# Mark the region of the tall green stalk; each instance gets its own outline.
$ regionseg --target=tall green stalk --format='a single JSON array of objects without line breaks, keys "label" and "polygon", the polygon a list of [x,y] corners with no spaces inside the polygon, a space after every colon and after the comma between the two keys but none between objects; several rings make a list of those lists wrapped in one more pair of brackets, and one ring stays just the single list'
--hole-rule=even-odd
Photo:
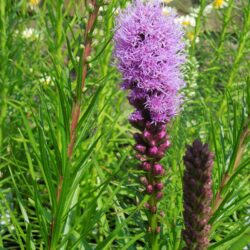
[{"label": "tall green stalk", "polygon": [[[239,42],[237,47],[236,54],[234,58],[233,64],[232,64],[228,79],[226,83],[225,88],[230,91],[235,81],[238,71],[239,73],[239,68],[244,57],[247,49],[249,45],[249,41],[250,35],[249,36],[250,24],[250,3],[248,3],[248,5],[245,9],[243,26],[242,30],[240,34]],[[222,99],[221,105],[218,111],[218,116],[221,116],[222,114],[225,110],[226,106],[226,103],[225,94]]]},{"label": "tall green stalk", "polygon": [[0,153],[3,149],[3,146],[5,134],[5,123],[7,112],[7,83],[8,81],[6,73],[7,59],[7,46],[6,48],[7,35],[6,31],[7,29],[6,8],[6,4],[5,0],[1,0],[3,1],[0,1],[0,34],[1,32],[0,39],[0,70],[0,92],[1,90],[0,97],[0,127]]},{"label": "tall green stalk", "polygon": [[201,0],[201,5],[199,9],[198,16],[196,18],[196,23],[194,33],[194,38],[192,40],[190,51],[190,55],[193,56],[195,55],[196,49],[196,40],[202,30],[202,20],[204,11],[206,4],[206,0]]},{"label": "tall green stalk", "polygon": [[[231,17],[234,4],[234,0],[230,0],[228,4],[230,4],[229,5],[225,13],[225,15],[223,21],[223,25],[220,37],[219,45],[217,50],[215,52],[215,56],[212,61],[211,64],[211,65],[220,60],[223,55],[223,51],[226,39],[226,37],[230,23],[230,19]],[[216,78],[216,74],[213,74],[211,80],[211,86],[214,86],[214,82]]]}]

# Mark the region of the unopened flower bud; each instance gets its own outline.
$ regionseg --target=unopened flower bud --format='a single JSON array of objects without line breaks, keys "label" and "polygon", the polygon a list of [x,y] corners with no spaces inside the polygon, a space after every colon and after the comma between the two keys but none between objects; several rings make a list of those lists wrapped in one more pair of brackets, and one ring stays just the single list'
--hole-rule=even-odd
[{"label": "unopened flower bud", "polygon": [[171,146],[169,145],[171,145],[169,140],[165,140],[167,141],[165,142],[164,143],[160,145],[159,149],[162,151],[164,151],[168,148]]},{"label": "unopened flower bud", "polygon": [[142,167],[145,171],[149,172],[151,169],[151,164],[148,162],[143,162]]},{"label": "unopened flower bud", "polygon": [[157,164],[156,163],[153,167],[153,171],[155,175],[162,175],[164,170],[162,166],[163,165]]},{"label": "unopened flower bud", "polygon": [[158,159],[160,159],[164,157],[165,155],[166,154],[162,151],[159,151],[157,155],[155,157]]},{"label": "unopened flower bud", "polygon": [[154,190],[152,185],[150,183],[146,188],[146,190],[148,194],[152,194]]},{"label": "unopened flower bud", "polygon": [[136,158],[141,161],[145,161],[147,159],[145,157],[140,154],[136,154]]},{"label": "unopened flower bud", "polygon": [[161,140],[166,137],[166,131],[163,130],[159,132],[156,137],[157,140]]},{"label": "unopened flower bud", "polygon": [[143,132],[143,137],[148,140],[151,140],[152,138],[152,136],[150,132],[146,130]]},{"label": "unopened flower bud", "polygon": [[137,145],[136,143],[135,148],[139,153],[145,153],[146,149],[146,147],[142,145],[138,144]]},{"label": "unopened flower bud", "polygon": [[163,195],[163,192],[158,192],[156,195],[156,199],[158,200],[162,199]]},{"label": "unopened flower bud", "polygon": [[145,185],[148,185],[148,181],[146,177],[142,176],[141,178],[140,176],[140,181],[143,185],[147,186]]},{"label": "unopened flower bud", "polygon": [[156,213],[157,211],[157,206],[155,205],[153,206],[152,207],[151,205],[150,210],[152,213]]},{"label": "unopened flower bud", "polygon": [[161,182],[155,184],[155,188],[158,190],[162,190],[164,188],[164,184]]},{"label": "unopened flower bud", "polygon": [[158,152],[158,148],[155,146],[154,146],[150,148],[149,151],[149,155],[152,156],[157,156]]}]

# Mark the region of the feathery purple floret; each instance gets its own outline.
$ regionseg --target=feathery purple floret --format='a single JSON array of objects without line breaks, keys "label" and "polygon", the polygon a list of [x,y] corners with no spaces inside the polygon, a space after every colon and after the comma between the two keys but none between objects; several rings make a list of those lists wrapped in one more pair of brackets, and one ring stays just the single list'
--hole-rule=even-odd
[{"label": "feathery purple floret", "polygon": [[147,115],[152,122],[167,122],[177,113],[181,102],[181,98],[178,92],[184,86],[184,82],[181,76],[180,70],[180,66],[184,63],[185,57],[183,53],[184,45],[182,39],[183,33],[180,25],[175,22],[176,13],[169,13],[167,16],[163,15],[159,1],[145,4],[141,1],[137,0],[134,4],[130,5],[117,19],[115,37],[114,35],[115,45],[115,55],[118,60],[118,66],[123,78],[122,88],[131,90],[128,98],[131,104],[138,110],[147,110]]}]

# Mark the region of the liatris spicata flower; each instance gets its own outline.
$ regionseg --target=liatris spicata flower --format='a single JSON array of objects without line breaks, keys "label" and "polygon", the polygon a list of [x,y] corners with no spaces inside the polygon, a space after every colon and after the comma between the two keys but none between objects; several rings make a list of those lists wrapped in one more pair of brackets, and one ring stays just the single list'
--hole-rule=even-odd
[{"label": "liatris spicata flower", "polygon": [[203,144],[198,140],[194,141],[192,146],[188,146],[184,158],[185,169],[183,181],[184,203],[184,216],[185,230],[183,230],[183,236],[187,246],[183,249],[190,250],[203,250],[207,249],[209,242],[209,236],[210,226],[208,222],[210,218],[211,210],[212,188],[212,175],[213,161],[214,155],[208,150],[208,144]]},{"label": "liatris spicata flower", "polygon": [[163,166],[158,162],[164,155],[166,150],[170,145],[169,137],[166,132],[166,125],[176,114],[179,110],[181,99],[179,91],[184,85],[181,72],[179,67],[185,62],[185,57],[183,53],[184,45],[182,41],[183,33],[180,25],[175,21],[176,15],[174,11],[165,16],[163,12],[160,1],[152,1],[144,4],[141,0],[137,0],[117,17],[116,30],[114,37],[115,43],[115,55],[118,61],[118,66],[123,78],[122,88],[130,91],[128,98],[130,104],[134,106],[136,110],[129,118],[131,124],[136,128],[140,130],[140,133],[135,133],[134,136],[136,142],[135,149],[137,152],[137,158],[141,161],[140,168],[146,173],[140,179],[145,188],[145,193],[149,194],[151,197],[146,207],[150,210],[149,232],[156,233],[159,231],[159,226],[155,218],[157,210],[157,204],[163,195],[163,188],[162,177],[165,171]]}]

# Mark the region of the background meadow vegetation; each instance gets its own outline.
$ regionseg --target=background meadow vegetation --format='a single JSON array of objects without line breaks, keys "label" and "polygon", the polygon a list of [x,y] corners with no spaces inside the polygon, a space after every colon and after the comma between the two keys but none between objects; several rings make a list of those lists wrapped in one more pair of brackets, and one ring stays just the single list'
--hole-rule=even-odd
[{"label": "background meadow vegetation", "polygon": [[[98,249],[149,249],[146,237],[147,226],[144,205],[146,199],[138,182],[138,172],[133,150],[133,130],[127,119],[132,110],[126,98],[126,93],[119,88],[121,77],[115,66],[112,37],[114,30],[114,21],[118,11],[126,6],[128,0],[97,1],[100,7],[92,28],[86,34],[88,18],[96,11],[88,1],[60,0],[0,0],[0,194],[0,249],[71,249]],[[183,227],[183,208],[182,193],[183,157],[185,145],[197,138],[209,143],[211,150],[216,153],[213,174],[213,214],[210,222],[212,226],[210,250],[233,250],[250,249],[249,184],[250,148],[250,76],[249,72],[250,46],[250,2],[246,0],[208,1],[208,0],[194,1],[163,1],[176,8],[182,17],[177,20],[182,23],[186,33],[187,62],[183,70],[187,84],[184,90],[185,100],[181,113],[167,127],[173,144],[162,161],[167,171],[164,181],[166,186],[160,208],[166,215],[161,219],[162,227],[159,238],[161,249],[177,250],[185,246],[180,234]],[[84,57],[84,52],[90,42],[92,49],[91,56]],[[75,138],[71,156],[67,150],[72,138]],[[163,10],[166,15],[169,10],[165,3]],[[82,75],[87,67],[86,80]],[[77,119],[74,130],[71,126]],[[74,120],[78,113],[79,118]]]}]

